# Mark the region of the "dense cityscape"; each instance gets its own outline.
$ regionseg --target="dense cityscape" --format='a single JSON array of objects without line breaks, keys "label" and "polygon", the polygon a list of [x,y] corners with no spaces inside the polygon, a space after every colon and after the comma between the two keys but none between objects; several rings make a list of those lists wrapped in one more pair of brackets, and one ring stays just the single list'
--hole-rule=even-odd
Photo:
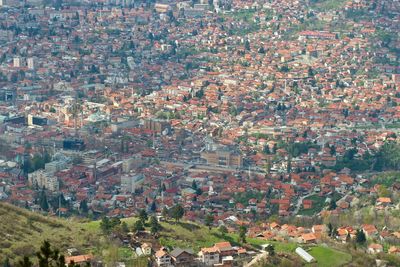
[{"label": "dense cityscape", "polygon": [[[0,227],[0,259],[4,266],[160,266],[400,266],[400,2],[396,0],[259,0],[142,1],[126,0],[0,0],[0,217],[4,223]],[[44,264],[40,255],[55,247],[53,260]]]}]

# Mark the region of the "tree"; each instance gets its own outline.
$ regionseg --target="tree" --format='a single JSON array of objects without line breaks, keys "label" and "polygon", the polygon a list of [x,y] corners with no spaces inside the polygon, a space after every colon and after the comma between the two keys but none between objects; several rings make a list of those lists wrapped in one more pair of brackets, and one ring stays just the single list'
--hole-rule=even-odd
[{"label": "tree", "polygon": [[83,214],[87,214],[89,209],[87,203],[87,202],[85,199],[81,201],[80,204],[79,209]]},{"label": "tree", "polygon": [[331,199],[328,209],[329,210],[335,210],[337,208],[336,201],[332,199]]},{"label": "tree", "polygon": [[288,156],[287,165],[287,173],[290,173],[292,169],[292,163],[291,165],[292,160],[290,155]]},{"label": "tree", "polygon": [[39,204],[40,206],[43,211],[47,211],[49,210],[49,206],[47,198],[46,192],[44,188],[43,187],[40,193],[39,200]]},{"label": "tree", "polygon": [[142,208],[139,212],[139,219],[142,223],[144,226],[147,220],[148,220],[148,216],[146,211],[143,209]]},{"label": "tree", "polygon": [[213,224],[214,220],[214,216],[210,215],[212,214],[207,214],[205,218],[205,225],[208,226],[208,227],[210,231]]},{"label": "tree", "polygon": [[314,72],[311,66],[310,68],[309,66],[308,71],[308,75],[309,77],[313,77],[314,76]]},{"label": "tree", "polygon": [[167,207],[165,206],[164,206],[161,212],[161,215],[166,219],[167,219],[169,215],[169,211]]},{"label": "tree", "polygon": [[239,232],[239,242],[244,243],[246,243],[246,237],[247,229],[246,227],[242,225],[241,227],[240,225]]},{"label": "tree", "polygon": [[193,190],[197,190],[198,187],[197,186],[196,180],[193,180],[192,184],[192,188]]},{"label": "tree", "polygon": [[121,224],[121,228],[122,232],[126,234],[127,233],[129,232],[129,228],[126,222],[122,222]]},{"label": "tree", "polygon": [[330,153],[332,156],[336,154],[336,149],[334,145],[331,145],[330,148]]},{"label": "tree", "polygon": [[266,247],[266,251],[267,251],[269,256],[274,256],[275,254],[275,249],[274,245],[270,244]]},{"label": "tree", "polygon": [[328,236],[332,237],[330,236],[332,236],[333,227],[331,223],[328,223],[327,232],[328,232]]},{"label": "tree", "polygon": [[3,262],[3,265],[1,266],[6,267],[11,267],[11,265],[8,257],[6,257]]},{"label": "tree", "polygon": [[102,221],[100,223],[100,228],[104,234],[109,234],[110,226],[110,221],[108,217],[103,217]]},{"label": "tree", "polygon": [[182,206],[179,204],[176,205],[170,209],[170,216],[175,219],[176,223],[177,222],[182,218],[184,214],[184,210]]},{"label": "tree", "polygon": [[379,185],[378,190],[377,189],[379,197],[390,197],[391,195],[390,191],[388,189],[385,185]]},{"label": "tree", "polygon": [[221,225],[218,229],[221,233],[223,237],[224,236],[228,233],[228,230],[225,225]]},{"label": "tree", "polygon": [[250,50],[251,49],[249,40],[246,40],[245,43],[245,48],[246,50]]},{"label": "tree", "polygon": [[358,229],[356,232],[355,240],[357,244],[364,245],[366,242],[366,237],[364,232],[362,231],[364,230]]},{"label": "tree", "polygon": [[33,264],[30,260],[28,256],[24,256],[23,259],[18,261],[17,266],[18,267],[32,267],[33,265]]},{"label": "tree", "polygon": [[141,220],[137,220],[134,225],[133,227],[133,231],[136,232],[143,231],[145,229],[143,224]]},{"label": "tree", "polygon": [[153,201],[151,205],[150,210],[153,212],[155,212],[157,208],[155,201]]},{"label": "tree", "polygon": [[60,255],[58,250],[56,249],[52,249],[50,244],[49,241],[45,240],[41,246],[39,251],[36,254],[39,263],[39,267],[48,267],[52,266],[57,267],[64,267],[65,265],[65,259],[63,255]]},{"label": "tree", "polygon": [[156,235],[154,234],[158,233],[161,228],[161,226],[158,221],[156,217],[154,216],[153,215],[150,219],[150,228],[151,234]]},{"label": "tree", "polygon": [[110,234],[113,229],[117,226],[121,224],[121,222],[119,218],[114,218],[110,219],[107,217],[103,217],[102,221],[100,223],[100,228],[105,235],[106,235]]}]

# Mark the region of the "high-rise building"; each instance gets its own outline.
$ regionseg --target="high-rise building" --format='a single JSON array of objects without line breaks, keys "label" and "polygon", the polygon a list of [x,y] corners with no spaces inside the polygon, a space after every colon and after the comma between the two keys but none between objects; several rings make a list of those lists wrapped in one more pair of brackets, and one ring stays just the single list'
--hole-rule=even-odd
[{"label": "high-rise building", "polygon": [[29,69],[33,70],[35,68],[34,63],[34,58],[30,57],[32,58],[28,58],[27,61],[28,70]]},{"label": "high-rise building", "polygon": [[126,174],[121,177],[121,191],[125,193],[132,193],[141,186],[144,181],[144,175],[142,174]]},{"label": "high-rise building", "polygon": [[19,68],[21,65],[21,59],[18,57],[14,57],[13,60],[13,65],[15,68]]}]

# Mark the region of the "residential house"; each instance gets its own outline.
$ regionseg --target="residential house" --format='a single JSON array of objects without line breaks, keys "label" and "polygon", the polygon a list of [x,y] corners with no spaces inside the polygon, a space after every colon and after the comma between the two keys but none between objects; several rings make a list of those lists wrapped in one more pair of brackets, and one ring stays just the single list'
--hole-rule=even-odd
[{"label": "residential house", "polygon": [[206,248],[202,248],[200,252],[199,251],[199,256],[201,260],[202,263],[206,266],[212,266],[220,262],[220,256],[218,248],[214,246],[215,247]]},{"label": "residential house", "polygon": [[371,254],[375,254],[383,252],[383,246],[381,244],[373,243],[368,246],[367,253]]},{"label": "residential house", "polygon": [[184,267],[193,266],[194,262],[194,254],[192,250],[188,249],[175,248],[174,250],[170,252],[171,257],[173,265],[176,267]]},{"label": "residential house", "polygon": [[158,267],[171,267],[172,265],[171,261],[172,259],[170,255],[168,254],[166,249],[164,248],[160,248],[155,254],[156,263]]}]

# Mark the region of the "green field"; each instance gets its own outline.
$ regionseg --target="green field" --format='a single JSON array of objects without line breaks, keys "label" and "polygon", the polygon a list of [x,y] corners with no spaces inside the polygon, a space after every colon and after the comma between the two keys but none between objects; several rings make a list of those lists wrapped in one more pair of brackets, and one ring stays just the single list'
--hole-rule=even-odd
[{"label": "green field", "polygon": [[307,252],[310,254],[314,257],[317,261],[316,265],[320,267],[332,267],[341,266],[345,264],[350,262],[352,258],[350,254],[346,253],[326,247],[320,246],[315,246],[317,247],[313,247]]},{"label": "green field", "polygon": [[315,10],[323,11],[338,10],[344,7],[344,6],[347,1],[348,0],[311,0],[310,3],[312,4],[312,8],[317,9]]}]

